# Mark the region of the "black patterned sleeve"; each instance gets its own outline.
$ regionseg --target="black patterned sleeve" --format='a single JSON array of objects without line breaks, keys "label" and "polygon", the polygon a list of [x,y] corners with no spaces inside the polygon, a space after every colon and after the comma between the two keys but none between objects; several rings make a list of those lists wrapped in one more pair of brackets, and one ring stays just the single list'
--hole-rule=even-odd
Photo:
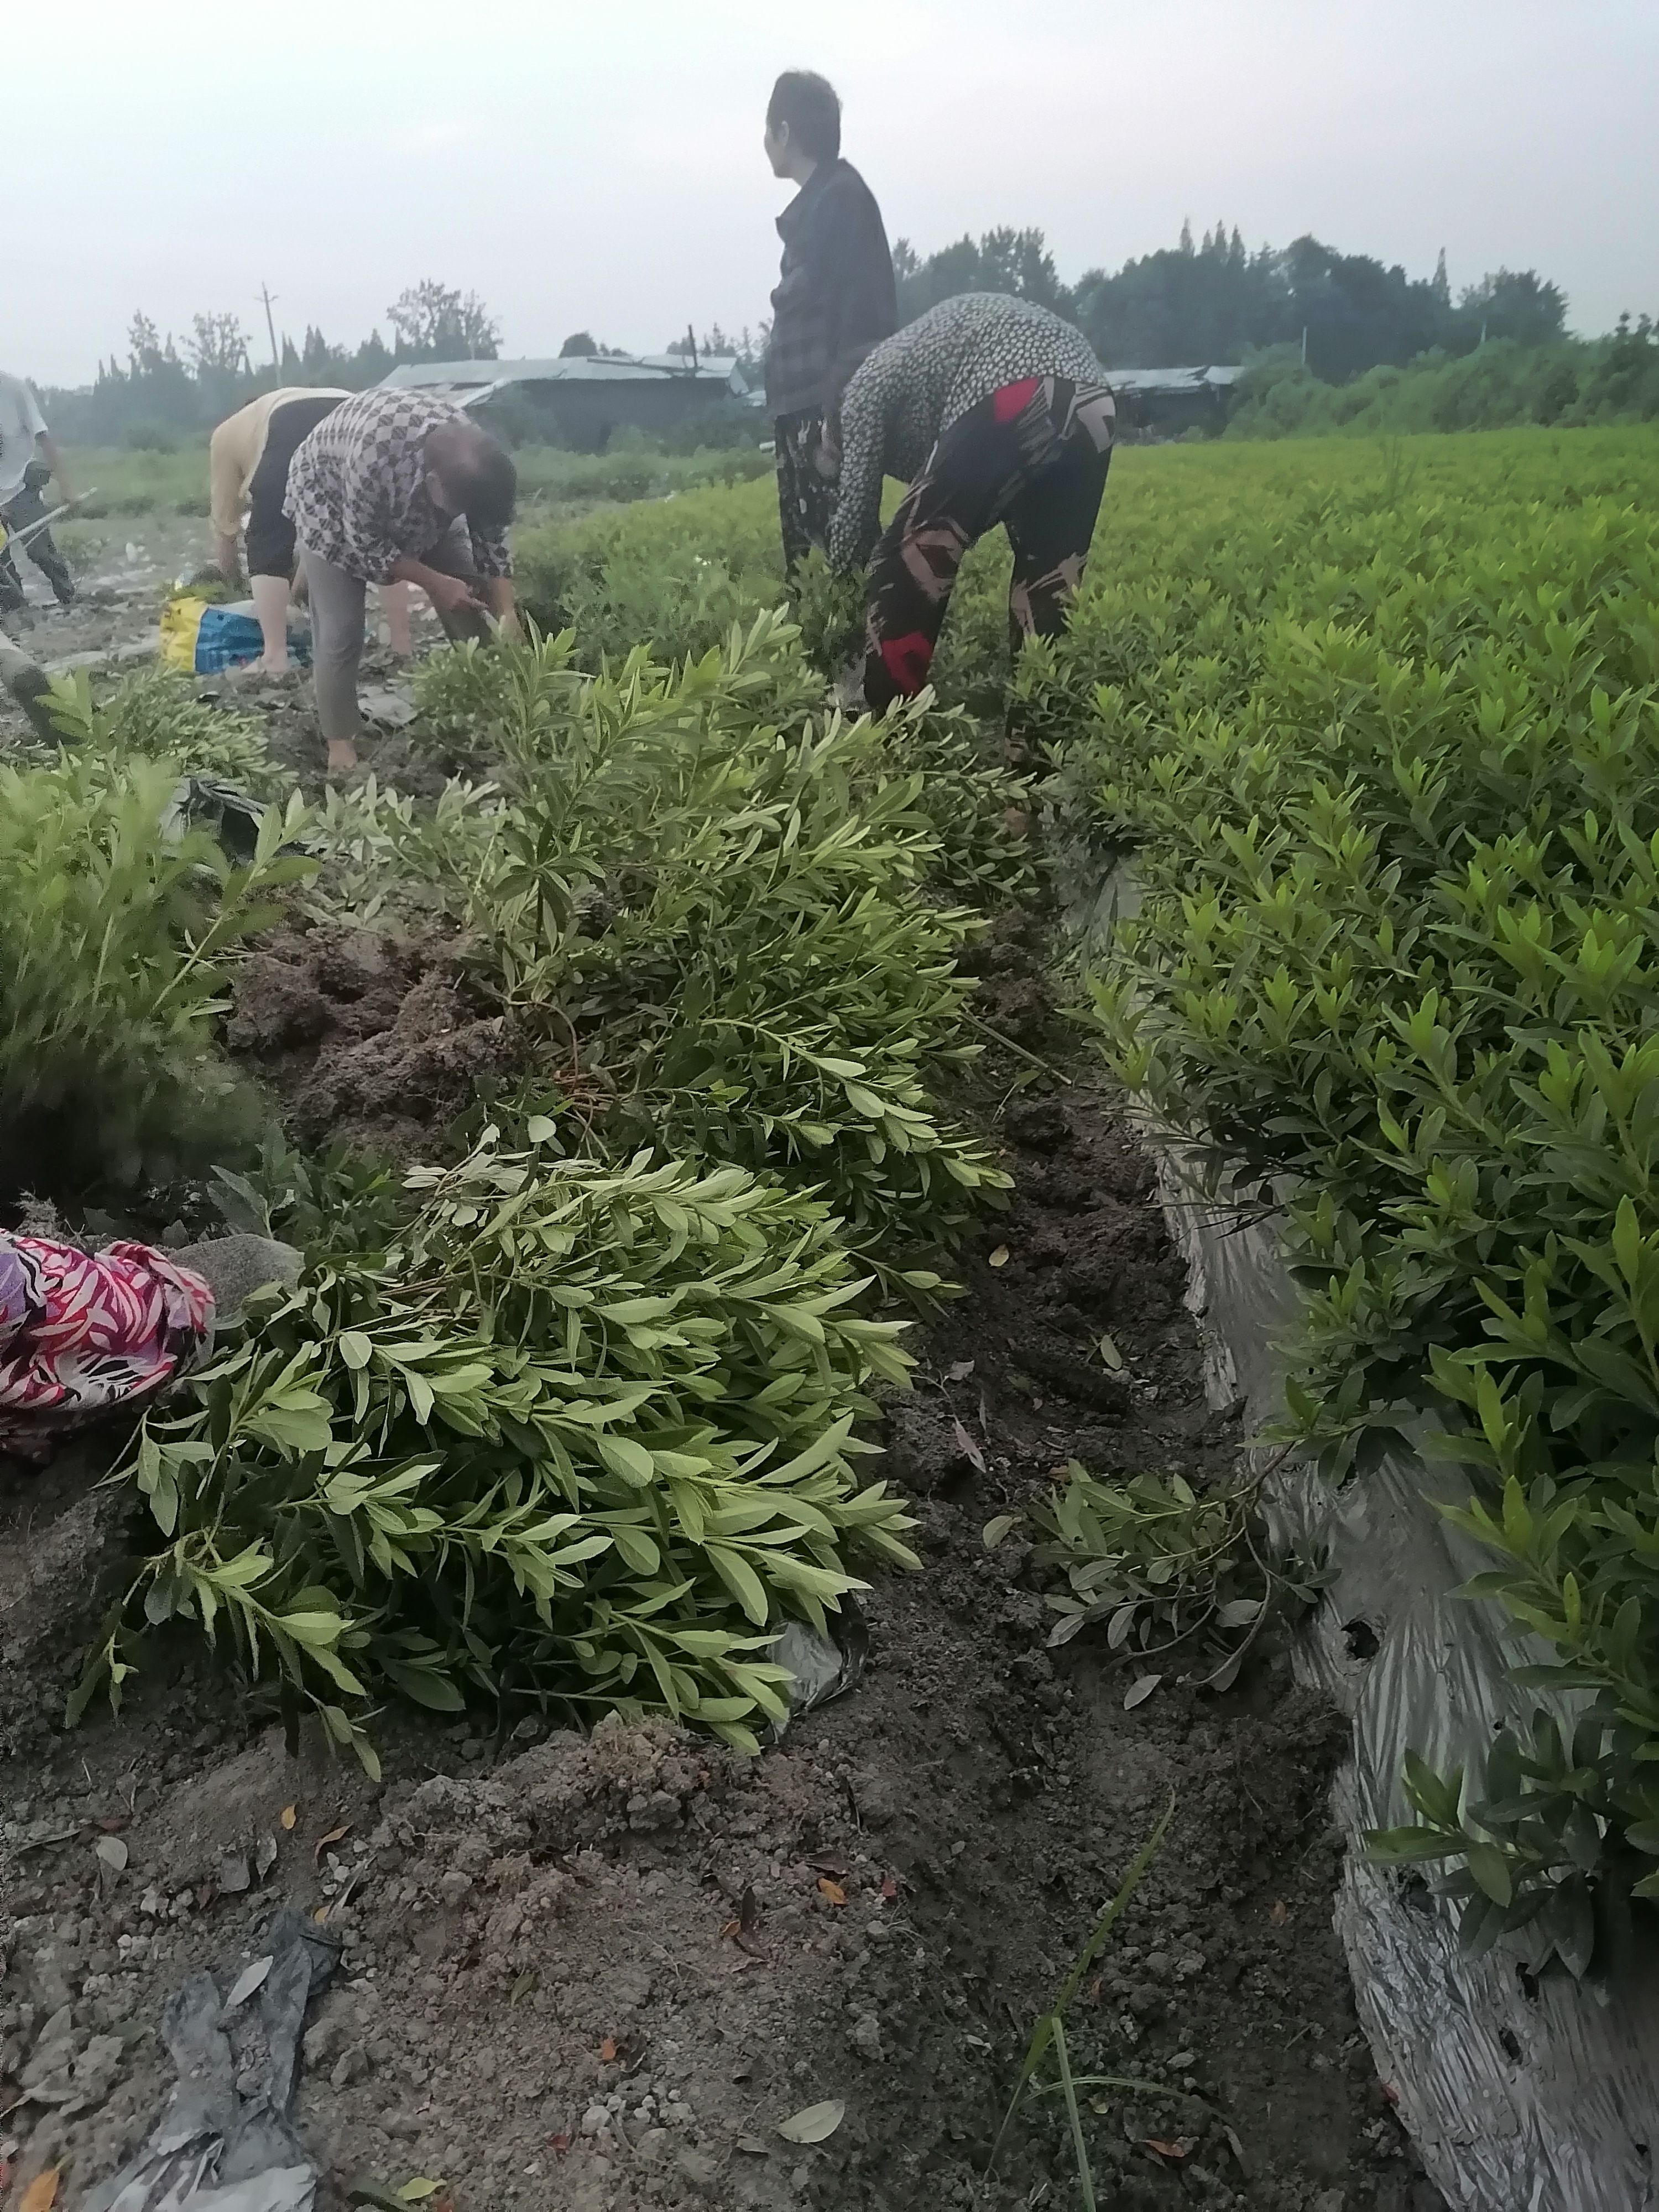
[{"label": "black patterned sleeve", "polygon": [[505,579],[513,575],[513,566],[505,529],[481,531],[468,526],[475,566],[480,576]]}]

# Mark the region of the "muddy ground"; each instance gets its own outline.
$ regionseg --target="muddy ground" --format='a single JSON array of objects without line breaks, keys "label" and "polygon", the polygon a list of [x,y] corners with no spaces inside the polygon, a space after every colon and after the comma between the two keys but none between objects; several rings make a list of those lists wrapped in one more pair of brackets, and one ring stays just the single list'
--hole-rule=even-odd
[{"label": "muddy ground", "polygon": [[[301,2118],[335,2207],[355,2179],[442,2179],[457,2209],[1012,2206],[1079,2202],[1064,2127],[1051,2099],[1016,2127],[990,2181],[983,2166],[1029,2031],[1172,1793],[1176,1811],[1163,1850],[1073,2015],[1073,2067],[1158,2084],[1158,2094],[1097,2093],[1087,2135],[1102,2203],[1139,2209],[1191,2203],[1323,2212],[1429,2212],[1440,2200],[1417,2175],[1357,2027],[1328,1909],[1337,1850],[1323,1802],[1342,1733],[1272,1652],[1226,1697],[1169,1686],[1126,1713],[1126,1676],[1085,1638],[1051,1654],[1027,1546],[984,1552],[982,1522],[1031,1499],[1067,1456],[1102,1471],[1180,1465],[1201,1480],[1228,1465],[1233,1426],[1202,1401],[1193,1324],[1144,1167],[1097,1091],[1038,1084],[1004,1115],[1020,1195],[990,1237],[1010,1255],[926,1333],[918,1389],[890,1412],[892,1470],[914,1496],[923,1573],[881,1582],[866,1602],[871,1653],[861,1680],[753,1764],[654,1726],[495,1739],[487,1714],[449,1728],[389,1721],[381,1788],[307,1744],[290,1759],[277,1726],[186,1644],[167,1650],[118,1722],[100,1715],[66,1735],[55,1724],[84,1632],[122,1551],[121,1502],[94,1488],[88,1455],[0,1487],[0,1718],[8,1781],[0,1840],[0,2095],[18,2179],[64,2160],[70,2203],[142,2138],[170,2079],[155,2035],[161,2002],[193,1966],[237,1972],[280,1901],[329,1910],[342,1966],[307,2034]],[[846,2100],[841,2128],[815,2148],[787,2143],[778,2124],[823,2100]],[[1110,1329],[1133,1380],[1114,1390],[1086,1346]],[[112,1836],[126,1847],[118,1872],[95,1854]],[[1030,987],[1016,985],[1000,1011],[1018,1020]]]},{"label": "muddy ground", "polygon": [[[913,1498],[922,1571],[880,1580],[864,1602],[869,1656],[857,1685],[752,1763],[658,1725],[604,1724],[592,1736],[388,1714],[378,1786],[306,1738],[291,1758],[275,1716],[188,1641],[160,1644],[117,1719],[102,1711],[66,1733],[63,1701],[131,1540],[125,1498],[97,1485],[109,1448],[84,1443],[41,1474],[0,1462],[0,2153],[8,2206],[43,2166],[63,2166],[59,2204],[72,2209],[143,2139],[173,2078],[157,2034],[162,2003],[194,1966],[234,1978],[283,1902],[317,1915],[339,1964],[307,2033],[299,2113],[331,2212],[358,2186],[434,2179],[458,2212],[666,2212],[666,2208],[1070,2208],[1083,2201],[1059,2100],[1033,2104],[985,2172],[1028,2036],[1144,1840],[1175,1800],[1165,1844],[1068,2019],[1073,2070],[1151,2086],[1085,2089],[1083,2118],[1099,2203],[1137,2212],[1192,2204],[1283,2212],[1437,2212],[1358,2032],[1329,1910],[1339,1847],[1325,1809],[1342,1726],[1291,1682],[1288,1651],[1268,1644],[1225,1695],[1169,1683],[1126,1711],[1127,1671],[1088,1634],[1060,1649],[1023,1534],[988,1554],[982,1524],[1030,1504],[1068,1458],[1100,1473],[1182,1468],[1198,1485],[1225,1478],[1238,1442],[1234,1420],[1204,1401],[1196,1329],[1144,1162],[1083,1062],[1070,1082],[1011,1055],[986,1068],[974,1104],[1003,1141],[1018,1188],[966,1267],[967,1295],[918,1332],[918,1387],[889,1410],[890,1470]],[[297,1138],[346,1134],[410,1156],[429,1146],[483,1072],[512,1050],[438,945],[385,936],[293,932],[267,939],[244,974],[227,1042],[270,1086]],[[1069,1051],[1036,978],[1045,945],[1036,924],[1000,932],[981,956],[987,1018],[1049,1062]],[[127,642],[176,554],[165,547],[102,615],[108,634],[67,652]],[[253,688],[308,774],[302,684]],[[816,2146],[787,2141],[779,2124],[826,2100],[846,2104],[840,2126]],[[1109,1376],[1097,1351],[1105,1330],[1124,1356],[1127,1381]]]}]

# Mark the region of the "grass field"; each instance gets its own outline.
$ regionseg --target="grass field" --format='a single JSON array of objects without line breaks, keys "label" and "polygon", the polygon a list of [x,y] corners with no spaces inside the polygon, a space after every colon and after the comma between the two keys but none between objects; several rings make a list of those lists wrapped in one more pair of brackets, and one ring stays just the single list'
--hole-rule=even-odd
[{"label": "grass field", "polygon": [[[553,447],[525,446],[515,453],[524,520],[553,505],[633,501],[694,487],[733,483],[769,471],[770,459],[752,448],[672,454],[628,448],[599,454],[580,453]],[[169,452],[106,447],[70,449],[65,455],[77,490],[95,486],[97,494],[81,511],[87,520],[162,514],[204,518],[209,512],[207,443],[202,440]]]}]

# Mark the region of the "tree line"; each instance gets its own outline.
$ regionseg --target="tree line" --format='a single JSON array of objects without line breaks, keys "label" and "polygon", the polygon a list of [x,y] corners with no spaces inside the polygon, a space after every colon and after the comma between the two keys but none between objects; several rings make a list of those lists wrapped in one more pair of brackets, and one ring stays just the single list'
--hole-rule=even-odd
[{"label": "tree line", "polygon": [[[1188,223],[1176,246],[1063,281],[1041,228],[998,228],[921,257],[903,237],[893,247],[902,321],[963,290],[1004,290],[1036,301],[1079,324],[1108,366],[1146,368],[1240,362],[1273,349],[1293,347],[1315,378],[1340,386],[1381,365],[1402,365],[1431,352],[1462,357],[1493,339],[1543,347],[1563,338],[1568,301],[1559,287],[1533,270],[1497,270],[1453,295],[1443,251],[1432,276],[1417,279],[1366,254],[1345,254],[1308,234],[1281,248],[1246,249],[1238,229],[1219,221],[1195,243]],[[59,434],[77,444],[160,441],[198,434],[252,394],[277,384],[365,389],[402,362],[499,356],[501,326],[477,295],[429,279],[404,291],[386,310],[389,339],[377,328],[355,346],[337,345],[312,326],[297,343],[285,333],[272,360],[232,313],[198,315],[182,344],[140,313],[132,319],[125,360],[102,362],[91,387],[42,394]],[[754,359],[766,337],[763,325],[757,340],[708,331],[701,348]],[[609,352],[586,329],[567,337],[562,352]]]},{"label": "tree line", "polygon": [[74,444],[167,443],[203,432],[260,391],[286,386],[366,390],[404,362],[498,358],[501,329],[477,295],[426,280],[404,290],[386,312],[392,335],[388,342],[376,327],[355,347],[331,343],[316,326],[308,326],[298,344],[284,331],[272,360],[234,313],[197,314],[183,343],[169,332],[164,338],[149,316],[136,312],[128,330],[126,358],[101,361],[90,387],[42,391],[43,403],[59,436]]},{"label": "tree line", "polygon": [[1060,278],[1042,230],[1001,228],[962,240],[921,260],[904,239],[893,248],[902,320],[964,290],[1005,290],[1032,300],[1073,320],[1087,334],[1105,365],[1139,368],[1239,363],[1253,352],[1305,342],[1307,368],[1328,383],[1340,383],[1380,364],[1402,364],[1433,349],[1459,356],[1500,337],[1530,347],[1559,339],[1565,331],[1567,301],[1562,290],[1532,270],[1492,272],[1453,297],[1443,250],[1432,277],[1416,279],[1367,255],[1342,253],[1308,234],[1283,248],[1247,250],[1238,230],[1219,221],[1195,245],[1189,222],[1175,246],[1127,260],[1115,273],[1091,268],[1069,285]]}]

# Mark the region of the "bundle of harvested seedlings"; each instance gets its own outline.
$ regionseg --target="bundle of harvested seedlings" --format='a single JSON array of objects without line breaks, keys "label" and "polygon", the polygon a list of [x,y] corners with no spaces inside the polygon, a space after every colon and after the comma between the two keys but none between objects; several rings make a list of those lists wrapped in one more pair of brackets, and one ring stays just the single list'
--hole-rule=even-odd
[{"label": "bundle of harvested seedlings", "polygon": [[248,1671],[318,1706],[337,1740],[360,1747],[368,1703],[392,1690],[438,1710],[458,1710],[469,1695],[580,1711],[629,1701],[693,1719],[747,1747],[755,1716],[781,1716],[781,1672],[763,1656],[781,1616],[822,1620],[856,1583],[843,1559],[848,1546],[908,1565],[901,1503],[854,1474],[869,1382],[906,1378],[896,1325],[853,1310],[862,1288],[825,1208],[733,1169],[548,1159],[552,1124],[534,1122],[526,1152],[502,1152],[495,1132],[460,1165],[411,1176],[422,1196],[381,1255],[318,1256],[298,1291],[262,1312],[197,1382],[188,1412],[150,1419],[121,1478],[141,1491],[163,1543],[136,1574],[76,1693],[77,1710],[105,1683],[117,1698],[146,1626],[179,1618],[227,1634]]}]

